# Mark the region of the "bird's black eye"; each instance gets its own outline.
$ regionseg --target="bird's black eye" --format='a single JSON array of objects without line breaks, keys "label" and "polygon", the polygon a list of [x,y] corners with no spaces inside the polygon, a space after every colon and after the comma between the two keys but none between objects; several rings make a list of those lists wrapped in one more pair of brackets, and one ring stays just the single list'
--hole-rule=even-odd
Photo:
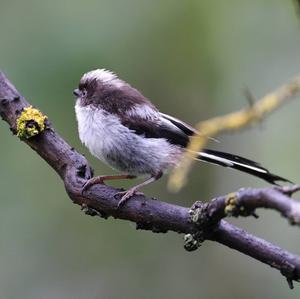
[{"label": "bird's black eye", "polygon": [[86,89],[82,89],[81,92],[81,93],[83,97],[87,96],[87,92]]}]

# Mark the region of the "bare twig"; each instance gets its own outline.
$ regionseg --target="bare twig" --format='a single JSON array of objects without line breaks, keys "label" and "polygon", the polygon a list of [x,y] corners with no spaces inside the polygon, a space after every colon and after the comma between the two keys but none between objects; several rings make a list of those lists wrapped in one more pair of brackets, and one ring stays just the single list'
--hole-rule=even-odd
[{"label": "bare twig", "polygon": [[251,216],[258,217],[255,212],[258,208],[272,209],[278,211],[283,217],[287,218],[292,225],[300,225],[300,202],[287,197],[300,190],[300,186],[298,185],[291,186],[279,187],[255,189],[256,188],[243,188],[236,192],[231,193],[225,196],[221,196],[214,199],[209,202],[204,203],[202,202],[196,202],[192,208],[191,214],[194,222],[198,223],[198,214],[200,213],[201,217],[200,220],[202,225],[204,218],[208,224],[217,223],[222,219],[229,216],[239,217],[240,216]]},{"label": "bare twig", "polygon": [[170,177],[169,182],[169,186],[171,190],[176,191],[180,189],[185,184],[188,173],[192,165],[194,159],[197,155],[197,152],[201,151],[205,146],[210,138],[224,132],[232,131],[241,129],[263,119],[267,115],[280,107],[292,97],[300,93],[300,76],[298,76],[275,91],[267,95],[249,107],[236,112],[231,113],[227,115],[213,118],[199,123],[196,126],[197,131],[201,133],[193,136],[179,167],[175,168]]},{"label": "bare twig", "polygon": [[[135,222],[138,229],[145,229],[160,232],[172,231],[187,234],[190,244],[196,244],[201,238],[215,241],[237,250],[277,269],[286,277],[291,285],[293,280],[300,280],[300,257],[292,254],[274,245],[252,235],[222,220],[227,215],[247,215],[240,212],[242,207],[249,212],[253,211],[258,207],[263,207],[276,209],[293,222],[299,223],[299,204],[287,197],[298,188],[290,189],[246,189],[238,191],[234,196],[220,197],[203,206],[195,204],[194,209],[190,209],[145,197],[141,195],[135,195],[122,209],[118,209],[118,202],[113,196],[120,190],[104,185],[97,185],[90,188],[84,195],[80,194],[83,183],[92,176],[92,170],[86,159],[67,144],[53,129],[48,122],[46,128],[39,131],[37,135],[28,139],[22,139],[44,159],[59,175],[64,183],[67,192],[72,201],[81,206],[86,214],[99,216],[105,218],[110,216]],[[0,71],[0,115],[10,126],[13,133],[18,133],[16,124],[25,107],[30,107],[29,103],[22,97],[4,75]],[[197,217],[195,217],[195,210],[198,209]],[[233,205],[232,209],[226,207]],[[45,118],[40,112],[40,117]]]}]

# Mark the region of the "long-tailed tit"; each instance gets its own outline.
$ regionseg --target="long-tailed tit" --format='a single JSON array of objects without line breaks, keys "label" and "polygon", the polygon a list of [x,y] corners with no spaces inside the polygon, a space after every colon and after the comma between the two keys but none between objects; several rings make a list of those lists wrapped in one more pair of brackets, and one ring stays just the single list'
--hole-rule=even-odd
[{"label": "long-tailed tit", "polygon": [[[196,129],[176,118],[160,112],[152,103],[137,90],[108,70],[102,69],[97,69],[86,73],[81,78],[78,89],[74,89],[74,94],[77,98],[75,108],[80,139],[88,148],[92,154],[115,169],[119,170],[123,174],[94,177],[87,181],[83,188],[85,190],[92,185],[102,183],[107,180],[120,179],[129,179],[141,176],[148,176],[148,179],[124,192],[119,192],[123,195],[118,205],[123,204],[140,188],[159,179],[165,171],[177,165],[189,141],[190,136],[196,133]],[[283,178],[273,174],[256,162],[232,154],[206,149],[197,154],[197,159],[211,163],[239,170],[258,177],[273,184],[278,180],[287,181]]]}]

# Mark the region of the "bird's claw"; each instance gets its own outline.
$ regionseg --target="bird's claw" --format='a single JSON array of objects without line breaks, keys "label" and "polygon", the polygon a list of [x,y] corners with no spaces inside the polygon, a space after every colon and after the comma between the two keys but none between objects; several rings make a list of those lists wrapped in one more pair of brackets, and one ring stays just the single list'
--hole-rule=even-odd
[{"label": "bird's claw", "polygon": [[95,178],[88,179],[83,185],[81,190],[81,194],[82,196],[84,192],[92,186],[96,184],[104,184],[104,181],[99,179],[99,177],[93,177]]},{"label": "bird's claw", "polygon": [[134,189],[130,189],[126,191],[121,191],[116,193],[113,197],[118,199],[118,197],[122,196],[118,203],[117,209],[125,205],[124,204],[133,196],[136,195],[144,195],[143,193],[138,191]]}]

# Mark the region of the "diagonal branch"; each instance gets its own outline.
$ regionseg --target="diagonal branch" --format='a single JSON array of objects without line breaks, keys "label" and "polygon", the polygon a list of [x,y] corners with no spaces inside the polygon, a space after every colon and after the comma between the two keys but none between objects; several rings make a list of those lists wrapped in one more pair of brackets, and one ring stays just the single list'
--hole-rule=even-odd
[{"label": "diagonal branch", "polygon": [[[90,188],[83,196],[81,190],[83,183],[92,176],[92,170],[86,159],[64,141],[54,130],[50,124],[46,122],[46,128],[30,139],[21,139],[40,155],[58,174],[64,183],[66,191],[73,202],[81,206],[86,213],[92,215],[97,215],[104,218],[111,216],[115,218],[136,222],[137,229],[145,229],[163,233],[170,231],[187,234],[191,237],[200,235],[204,238],[218,242],[252,257],[279,270],[288,280],[291,286],[293,280],[300,280],[300,257],[292,254],[270,243],[252,235],[220,219],[231,213],[224,214],[227,206],[233,203],[225,196],[212,201],[203,209],[199,209],[198,220],[202,218],[203,222],[195,221],[191,215],[191,209],[148,198],[142,195],[136,195],[121,209],[117,208],[118,202],[113,196],[120,190],[104,185],[97,185]],[[287,190],[277,190],[270,189],[245,189],[237,193],[236,200],[236,207],[244,206],[251,211],[258,207],[267,207],[280,211],[284,217],[295,220],[298,224],[299,218],[299,206],[296,210],[292,207],[297,203],[289,198]],[[13,133],[17,133],[17,123],[24,108],[29,107],[29,103],[18,92],[1,71],[0,74],[0,115],[9,125]],[[297,215],[292,214],[297,211]]]},{"label": "diagonal branch", "polygon": [[[201,134],[195,134],[191,139],[191,141],[182,159],[180,164],[171,174],[169,181],[169,186],[171,190],[178,191],[186,182],[187,175],[198,152],[200,152],[206,145],[210,137],[214,137],[219,134],[224,132],[228,132],[241,129],[261,120],[268,114],[269,114],[280,107],[292,98],[300,93],[300,77],[299,75],[273,92],[268,94],[250,106],[239,111],[233,112],[226,115],[202,121],[196,125],[197,132],[201,132]],[[253,97],[248,93],[247,97],[253,102]]]}]

